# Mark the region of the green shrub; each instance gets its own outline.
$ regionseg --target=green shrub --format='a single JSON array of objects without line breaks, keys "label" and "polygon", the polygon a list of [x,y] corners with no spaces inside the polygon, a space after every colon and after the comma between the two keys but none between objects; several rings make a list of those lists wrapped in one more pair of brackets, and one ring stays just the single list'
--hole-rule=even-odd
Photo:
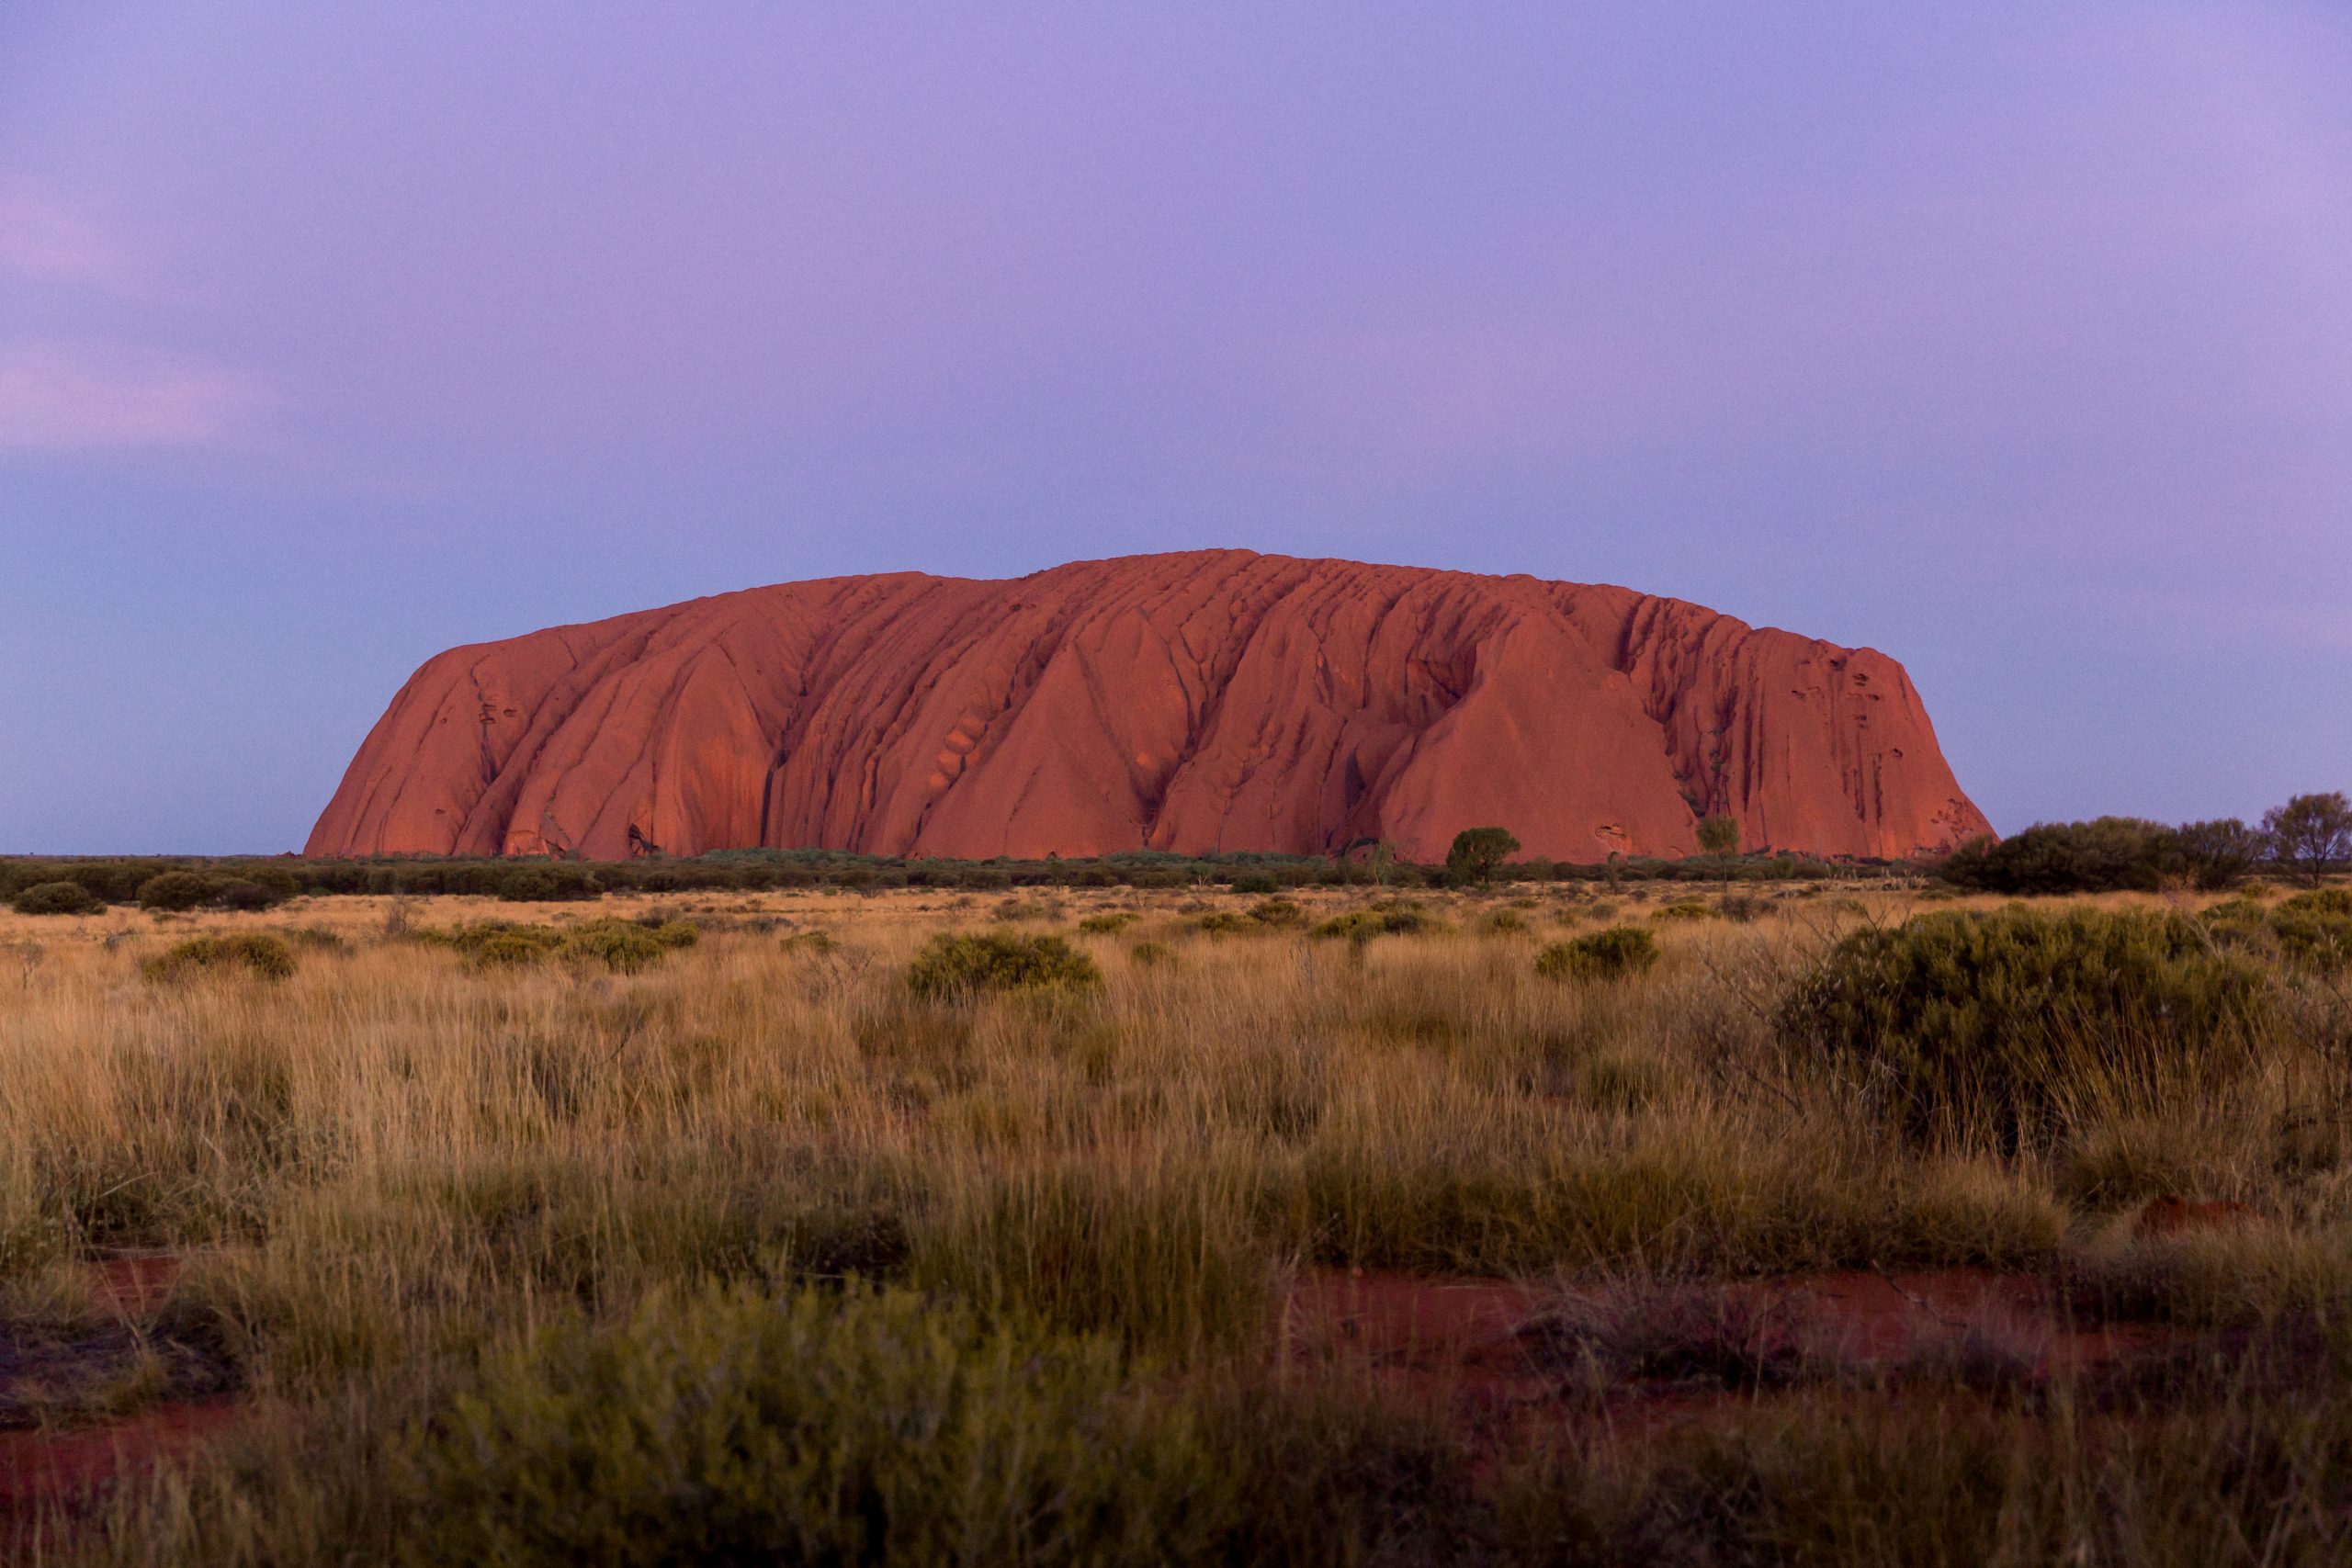
[{"label": "green shrub", "polygon": [[220,884],[214,899],[223,908],[242,912],[256,912],[271,908],[283,900],[278,892],[260,883],[244,879],[232,879]]},{"label": "green shrub", "polygon": [[1667,904],[1653,911],[1650,917],[1654,921],[1695,921],[1715,918],[1715,911],[1701,901],[1683,900]]},{"label": "green shrub", "polygon": [[291,976],[295,966],[292,953],[286,942],[274,934],[248,932],[218,936],[207,935],[182,941],[142,964],[142,972],[153,980],[171,980],[206,972],[224,973],[240,967],[264,979],[279,980]]},{"label": "green shrub", "polygon": [[[1766,898],[1754,894],[1735,893],[1724,895],[1716,901],[1715,911],[1723,918],[1740,923],[1750,923],[1769,912],[1770,905]],[[1950,897],[1950,891],[1945,889],[1930,890]]]},{"label": "green shrub", "polygon": [[1150,941],[1136,942],[1129,950],[1129,958],[1137,965],[1147,967],[1172,965],[1177,962],[1175,952],[1165,943]]},{"label": "green shrub", "polygon": [[1227,910],[1216,910],[1197,916],[1193,923],[1201,932],[1212,935],[1227,935],[1251,932],[1260,929],[1242,913]]},{"label": "green shrub", "polygon": [[55,881],[32,885],[19,891],[11,902],[16,912],[28,915],[77,915],[88,913],[100,907],[100,901],[76,882]]},{"label": "green shrub", "polygon": [[830,932],[820,929],[811,929],[797,932],[785,938],[782,946],[788,951],[824,953],[832,952],[839,944]]},{"label": "green shrub", "polygon": [[1250,895],[1272,895],[1279,892],[1281,885],[1277,878],[1269,872],[1242,872],[1235,874],[1230,882],[1230,888],[1233,893]]},{"label": "green shrub", "polygon": [[2339,888],[2301,893],[2285,900],[2268,914],[2268,923],[2284,955],[2301,967],[2330,973],[2352,964],[2352,893]]},{"label": "green shrub", "polygon": [[1945,912],[1921,916],[1895,928],[1858,931],[1842,940],[1783,1004],[1777,1027],[1785,1046],[1818,1058],[1853,1082],[1915,1141],[1966,1140],[1984,1133],[2012,1151],[2029,1135],[2054,1131],[2071,1097],[2106,1093],[2138,1095],[2211,1083],[2239,1067],[2271,1007],[2267,976],[2253,961],[2216,947],[2192,919],[2140,911],[2080,910],[2052,917],[2015,908],[1992,913]]},{"label": "green shrub", "polygon": [[1039,1337],[988,1327],[970,1314],[913,1294],[805,1291],[779,1303],[745,1292],[652,1300],[623,1326],[598,1332],[567,1322],[489,1366],[477,1391],[458,1397],[409,1439],[403,1465],[402,1559],[414,1563],[926,1562],[1026,1563],[1213,1560],[1234,1506],[1194,1424],[1156,1415],[1125,1393],[1123,1357],[1104,1340]]},{"label": "green shrub", "polygon": [[561,934],[553,927],[501,921],[485,921],[446,928],[420,928],[412,932],[412,939],[422,943],[450,947],[470,961],[490,965],[512,965],[535,962],[551,954]]},{"label": "green shrub", "polygon": [[941,998],[989,992],[1090,988],[1099,984],[1102,975],[1093,961],[1057,935],[1026,936],[1011,931],[973,933],[942,933],[932,938],[907,970],[907,983],[917,997]]},{"label": "green shrub", "polygon": [[652,965],[672,951],[694,945],[700,936],[696,927],[685,921],[672,920],[650,923],[606,918],[585,922],[564,932],[556,951],[563,957],[601,963],[618,972],[633,973]]},{"label": "green shrub", "polygon": [[1099,935],[1116,933],[1134,922],[1137,917],[1132,911],[1113,911],[1088,915],[1078,921],[1078,930],[1082,933]]},{"label": "green shrub", "polygon": [[2193,866],[2177,833],[2157,822],[2108,816],[2090,822],[2036,824],[2007,840],[1977,839],[1962,846],[1941,863],[1937,874],[1946,882],[1964,889],[2014,896],[2128,890],[2155,891],[2168,877],[2205,875],[2202,858]]},{"label": "green shrub", "polygon": [[209,900],[214,891],[213,879],[198,873],[184,871],[162,873],[147,880],[138,887],[137,897],[141,907],[149,910],[181,912],[191,909]]},{"label": "green shrub", "polygon": [[700,933],[691,923],[674,920],[651,923],[606,916],[569,928],[495,921],[417,931],[416,940],[452,947],[478,967],[523,966],[553,958],[601,963],[619,972],[637,972],[657,962],[670,951],[694,944]]},{"label": "green shrub", "polygon": [[1392,900],[1338,915],[1315,927],[1312,934],[1321,939],[1344,938],[1358,943],[1384,934],[1423,934],[1442,929],[1442,924],[1419,905],[1400,900]]},{"label": "green shrub", "polygon": [[1619,925],[1544,947],[1535,958],[1536,974],[1549,979],[1611,979],[1645,971],[1657,962],[1659,952],[1652,933],[1639,927]]},{"label": "green shrub", "polygon": [[514,902],[548,902],[592,899],[602,896],[604,887],[590,872],[577,866],[535,866],[520,868],[496,868],[481,889],[499,898]]},{"label": "green shrub", "polygon": [[556,951],[557,938],[549,928],[514,927],[492,932],[460,948],[471,964],[481,968],[520,967],[540,963]]},{"label": "green shrub", "polygon": [[2279,913],[2312,917],[2335,918],[2352,918],[2352,891],[2337,887],[2300,893],[2286,899],[2278,908]]},{"label": "green shrub", "polygon": [[1246,912],[1250,920],[1262,927],[1289,928],[1304,925],[1308,918],[1306,909],[1293,899],[1274,896],[1261,900]]}]

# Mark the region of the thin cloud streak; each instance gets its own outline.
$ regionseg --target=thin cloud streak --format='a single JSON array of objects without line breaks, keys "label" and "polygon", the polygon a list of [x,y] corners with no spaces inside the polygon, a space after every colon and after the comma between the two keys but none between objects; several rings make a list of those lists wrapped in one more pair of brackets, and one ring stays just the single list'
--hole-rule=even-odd
[{"label": "thin cloud streak", "polygon": [[93,223],[28,177],[0,174],[0,271],[31,282],[96,290],[123,296],[135,296],[145,292],[139,270],[129,253]]},{"label": "thin cloud streak", "polygon": [[53,343],[0,344],[0,449],[50,453],[143,447],[182,447],[217,444],[238,434],[267,400],[260,382],[242,373],[148,355],[141,351]]}]

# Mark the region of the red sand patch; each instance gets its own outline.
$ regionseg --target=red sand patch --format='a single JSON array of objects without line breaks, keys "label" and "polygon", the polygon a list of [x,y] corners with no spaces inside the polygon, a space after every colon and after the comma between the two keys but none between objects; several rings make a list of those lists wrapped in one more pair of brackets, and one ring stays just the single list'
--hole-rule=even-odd
[{"label": "red sand patch", "polygon": [[155,1311],[169,1294],[181,1273],[181,1260],[175,1256],[164,1253],[129,1254],[101,1261],[94,1266],[95,1274],[116,1311],[133,1316],[144,1316]]},{"label": "red sand patch", "polygon": [[2231,1228],[2254,1223],[2260,1217],[2247,1204],[2228,1201],[2193,1201],[2167,1195],[2151,1200],[2141,1212],[2133,1228],[2143,1236],[2173,1235],[2198,1230]]},{"label": "red sand patch", "polygon": [[[1576,1422],[1591,1416],[1619,1433],[1653,1429],[1653,1420],[1717,1414],[1771,1393],[1668,1380],[1623,1379],[1600,1404],[1571,1397],[1557,1359],[1545,1356],[1537,1325],[1562,1303],[1600,1303],[1603,1288],[1565,1292],[1502,1280],[1316,1270],[1299,1278],[1287,1302],[1284,1336],[1288,1360],[1327,1375],[1359,1375],[1407,1393],[1438,1399],[1472,1427],[1516,1426],[1541,1414]],[[2043,1379],[2093,1369],[2177,1342],[2171,1331],[2143,1325],[2074,1327],[2048,1281],[2036,1277],[1958,1270],[1902,1275],[1854,1272],[1711,1287],[1781,1334],[1831,1358],[1839,1370],[1866,1377],[1968,1343],[1994,1346],[2028,1378]],[[1626,1428],[1623,1419],[1637,1411],[1644,1416]]]},{"label": "red sand patch", "polygon": [[[59,1429],[0,1430],[0,1548],[28,1540],[42,1516],[83,1510],[119,1484],[151,1473],[158,1464],[178,1459],[245,1421],[253,1412],[250,1401],[226,1395],[164,1403],[123,1418],[94,1426]],[[132,1319],[150,1317],[168,1297],[180,1274],[180,1259],[170,1254],[153,1253],[120,1256],[92,1264],[92,1273],[115,1313]]]},{"label": "red sand patch", "polygon": [[119,1482],[150,1472],[158,1461],[185,1455],[205,1439],[229,1430],[247,1415],[244,1402],[226,1397],[191,1403],[163,1405],[117,1422],[78,1430],[0,1432],[0,1512],[49,1501],[68,1502],[95,1495]]}]

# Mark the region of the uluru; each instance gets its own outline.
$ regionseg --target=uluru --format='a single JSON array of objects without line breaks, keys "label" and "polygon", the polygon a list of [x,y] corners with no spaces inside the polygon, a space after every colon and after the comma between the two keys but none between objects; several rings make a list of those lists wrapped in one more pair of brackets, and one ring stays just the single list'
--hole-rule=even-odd
[{"label": "uluru", "polygon": [[442,652],[416,671],[373,728],[307,841],[311,855],[684,855],[733,847],[828,848],[909,857],[1084,856],[1125,851],[1329,852],[1370,836],[1417,860],[1437,860],[1464,826],[1505,825],[1532,855],[1572,861],[1694,852],[1702,816],[1732,816],[1747,846],[1860,858],[1938,853],[1991,829],[1943,759],[1926,709],[1900,663],[1871,649],[1848,649],[1623,588],[1222,550],[1081,561],[1001,581],[896,573],[764,586]]}]

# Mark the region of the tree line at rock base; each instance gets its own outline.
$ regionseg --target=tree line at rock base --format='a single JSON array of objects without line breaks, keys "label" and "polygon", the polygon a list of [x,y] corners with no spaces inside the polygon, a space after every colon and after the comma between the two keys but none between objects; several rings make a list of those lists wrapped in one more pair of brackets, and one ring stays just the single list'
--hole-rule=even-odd
[{"label": "tree line at rock base", "polygon": [[322,860],[304,857],[0,857],[0,897],[26,912],[78,913],[121,904],[175,912],[198,908],[265,908],[301,896],[475,895],[522,902],[563,902],[623,893],[766,891],[814,887],[862,891],[910,887],[981,892],[1026,887],[1223,888],[1258,896],[1297,887],[1356,886],[1417,889],[1472,881],[1699,882],[1811,880],[1918,876],[1929,867],[1902,861],[1826,861],[1785,853],[1688,859],[1627,858],[1596,865],[1527,858],[1488,865],[1474,875],[1446,865],[1419,864],[1366,845],[1337,857],[1247,853],[1196,857],[1146,852],[1101,857],[965,861],[875,856],[831,851],[723,851],[690,859],[646,858],[617,862],[430,857]]},{"label": "tree line at rock base", "polygon": [[2299,795],[2253,825],[2231,818],[2171,826],[2138,818],[2110,816],[2086,822],[2035,825],[2005,840],[1974,840],[1936,867],[1941,880],[1962,890],[2013,896],[2156,890],[2176,886],[2221,892],[2261,873],[2312,886],[2352,862],[2352,804],[2341,791]]},{"label": "tree line at rock base", "polygon": [[876,856],[826,850],[730,850],[688,859],[649,857],[618,862],[436,857],[0,857],[0,897],[20,913],[70,915],[131,904],[161,913],[209,908],[263,910],[300,896],[482,896],[520,902],[570,902],[621,893],[761,891],[800,888],[866,891],[910,887],[982,892],[1023,887],[1224,888],[1260,896],[1298,887],[1359,886],[1408,888],[1496,883],[1898,880],[1931,875],[1958,889],[2016,897],[2185,886],[2218,892],[2261,873],[2311,884],[2352,862],[2352,807],[2341,792],[2299,795],[2252,826],[2232,818],[2173,827],[2122,816],[2032,827],[2006,840],[1977,839],[1941,861],[1826,860],[1783,852],[1741,852],[1735,823],[1718,816],[1702,821],[1702,855],[1686,858],[1618,857],[1599,864],[1519,858],[1520,843],[1505,826],[1465,828],[1443,864],[1413,863],[1379,840],[1359,840],[1329,857],[1246,853],[1198,857],[1144,851],[1100,857],[966,861]]}]

